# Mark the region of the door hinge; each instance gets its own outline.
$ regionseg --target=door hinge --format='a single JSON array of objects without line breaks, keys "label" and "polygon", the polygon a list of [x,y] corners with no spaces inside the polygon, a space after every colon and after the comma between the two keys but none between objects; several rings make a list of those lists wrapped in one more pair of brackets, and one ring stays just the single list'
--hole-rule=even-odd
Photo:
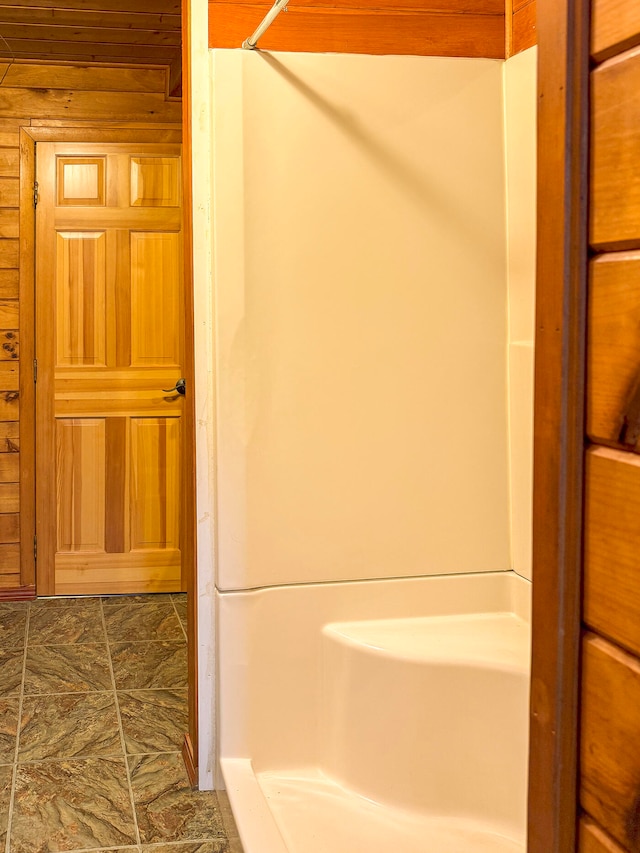
[{"label": "door hinge", "polygon": [[37,562],[37,536],[34,536],[33,545],[34,562]]},{"label": "door hinge", "polygon": [[35,181],[33,187],[33,204],[34,208],[36,208],[39,200],[39,186],[38,181]]},{"label": "door hinge", "polygon": [[34,383],[37,383],[38,371],[38,363],[37,359],[34,358],[33,363],[33,379]]}]

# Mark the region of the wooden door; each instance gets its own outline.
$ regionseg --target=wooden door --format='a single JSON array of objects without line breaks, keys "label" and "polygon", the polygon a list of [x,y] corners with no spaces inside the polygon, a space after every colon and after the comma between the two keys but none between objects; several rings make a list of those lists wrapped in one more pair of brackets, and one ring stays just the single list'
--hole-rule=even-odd
[{"label": "wooden door", "polygon": [[36,154],[36,173],[39,196],[36,211],[36,480],[38,593],[67,595],[171,591],[181,590],[181,478],[183,396],[171,390],[184,375],[184,314],[180,146],[174,144],[76,143],[38,142]]}]

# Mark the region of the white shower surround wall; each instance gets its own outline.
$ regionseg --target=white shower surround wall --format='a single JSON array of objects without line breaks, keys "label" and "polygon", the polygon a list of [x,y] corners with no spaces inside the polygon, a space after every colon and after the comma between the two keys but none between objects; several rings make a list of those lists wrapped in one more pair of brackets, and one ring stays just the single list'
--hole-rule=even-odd
[{"label": "white shower surround wall", "polygon": [[507,289],[502,64],[494,60],[294,54],[215,50],[212,55],[215,334],[217,379],[218,590],[234,590],[284,584],[510,569],[507,427]]},{"label": "white shower surround wall", "polygon": [[[213,167],[215,328],[217,399],[218,590],[221,723],[220,750],[225,762],[249,761],[266,771],[315,765],[315,733],[300,739],[301,713],[320,713],[312,678],[302,678],[303,688],[278,694],[278,682],[291,667],[268,665],[256,652],[282,630],[282,654],[305,668],[304,642],[321,604],[339,581],[329,620],[410,617],[416,604],[428,608],[411,585],[425,583],[414,576],[504,571],[511,567],[507,427],[507,287],[502,62],[415,57],[262,55],[216,50],[211,54]],[[380,583],[395,602],[368,618],[356,602]],[[343,611],[335,602],[351,598],[354,606]],[[407,578],[396,582],[359,582],[375,578]],[[270,601],[268,620],[261,616],[266,595]],[[513,520],[526,524],[526,507]]]}]

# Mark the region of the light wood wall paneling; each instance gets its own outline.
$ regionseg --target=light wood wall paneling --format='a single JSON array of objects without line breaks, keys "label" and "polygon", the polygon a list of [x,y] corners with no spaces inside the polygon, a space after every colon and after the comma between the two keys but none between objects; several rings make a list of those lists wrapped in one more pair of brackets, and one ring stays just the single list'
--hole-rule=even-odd
[{"label": "light wood wall paneling", "polygon": [[19,363],[16,361],[0,361],[0,389],[3,390],[15,391],[19,390]]},{"label": "light wood wall paneling", "polygon": [[18,452],[20,448],[20,440],[19,421],[12,422],[0,422],[0,453],[9,453]]},{"label": "light wood wall paneling", "polygon": [[168,66],[179,58],[179,49],[172,47],[137,45],[93,42],[89,43],[61,40],[39,41],[35,39],[14,40],[14,56],[18,59],[31,61],[37,58],[62,61],[71,63],[96,62],[129,64],[135,55],[143,64],[164,64]]},{"label": "light wood wall paneling", "polygon": [[20,348],[19,343],[19,332],[14,330],[0,330],[0,361],[18,360]]},{"label": "light wood wall paneling", "polygon": [[[66,89],[77,91],[103,91],[165,94],[167,85],[167,70],[163,67],[118,67],[94,65],[90,68],[41,62],[37,63],[16,62],[10,65],[0,65],[0,77],[6,73],[1,84],[6,88],[29,88]],[[20,126],[28,125],[28,120],[17,119],[18,131]],[[10,144],[5,142],[0,133],[0,144]]]},{"label": "light wood wall paneling", "polygon": [[[16,113],[33,115],[43,118],[59,118],[81,117],[86,120],[123,121],[173,122],[179,125],[181,118],[181,103],[177,101],[169,101],[162,95],[155,93],[128,93],[96,91],[78,91],[32,88],[9,88],[2,86],[0,90],[0,117],[10,117]],[[18,174],[13,166],[15,177]]]},{"label": "light wood wall paneling", "polygon": [[19,212],[17,208],[10,209],[0,208],[0,238],[19,238]]},{"label": "light wood wall paneling", "polygon": [[637,850],[640,842],[640,753],[635,747],[640,741],[640,661],[601,637],[589,633],[583,643],[581,778],[581,805],[625,850]]},{"label": "light wood wall paneling", "polygon": [[[130,45],[129,60],[132,54],[137,56],[146,55],[139,52],[141,47],[149,49],[154,48],[153,54],[160,59],[168,54],[157,52],[166,47],[178,47],[180,43],[180,30],[161,28],[149,30],[127,27],[108,27],[103,25],[96,28],[86,26],[82,15],[75,15],[79,22],[69,27],[61,25],[57,18],[48,24],[19,22],[14,24],[6,18],[17,17],[20,12],[15,8],[6,16],[0,6],[0,24],[4,37],[17,47],[18,52],[25,53],[24,45],[42,41],[66,44],[77,43],[82,52],[96,57],[101,52],[95,50],[98,44],[103,43],[112,52],[116,46],[120,49]],[[37,20],[37,6],[30,11],[30,16]],[[31,50],[32,57],[39,51]]]},{"label": "light wood wall paneling", "polygon": [[[377,3],[375,9],[353,1],[349,3],[298,3],[280,15],[260,41],[260,47],[269,50],[382,54],[408,54],[500,58],[505,57],[505,16],[503,3],[478,2],[448,3],[419,4],[410,1],[401,8],[395,2]],[[241,2],[220,2],[213,0],[209,5],[209,47],[238,48],[260,23],[268,7]]]},{"label": "light wood wall paneling", "polygon": [[[27,13],[24,6],[13,4],[0,7],[0,19],[3,25],[19,25],[27,31],[34,31],[37,38],[52,38],[57,31],[72,28],[75,36],[80,38],[79,32],[87,28],[97,32],[81,39],[90,41],[108,34],[108,30],[116,30],[115,38],[122,41],[125,37],[116,31],[121,29],[143,33],[149,32],[149,40],[154,34],[165,31],[170,35],[172,44],[179,43],[181,19],[179,14],[157,12],[155,0],[149,0],[147,11],[130,12],[121,10],[110,11],[110,2],[102,2],[103,9],[90,9],[86,7],[68,8],[69,4],[64,0],[56,8],[46,7],[39,3],[29,7]],[[28,14],[29,24],[24,24]]]},{"label": "light wood wall paneling", "polygon": [[600,62],[621,52],[640,44],[640,4],[631,0],[593,0],[591,50],[594,59]]},{"label": "light wood wall paneling", "polygon": [[[29,123],[29,118],[7,118],[0,120],[0,145],[18,148],[20,141],[20,128]],[[0,64],[0,80],[5,73],[6,67]]]},{"label": "light wood wall paneling", "polygon": [[0,178],[0,208],[17,208],[19,205],[19,184],[17,178]]},{"label": "light wood wall paneling", "polygon": [[592,102],[591,205],[590,240],[593,248],[599,251],[640,248],[640,173],[637,167],[637,153],[640,146],[640,123],[637,119],[636,95],[640,88],[640,48],[636,48],[600,65],[592,74]]},{"label": "light wood wall paneling", "polygon": [[587,454],[585,542],[584,620],[590,627],[637,654],[640,654],[640,549],[640,455],[603,447],[593,449]]},{"label": "light wood wall paneling", "polygon": [[18,147],[0,147],[0,177],[19,177],[19,151]]},{"label": "light wood wall paneling", "polygon": [[16,513],[20,511],[20,506],[19,485],[15,483],[7,484],[0,484],[0,513]]},{"label": "light wood wall paneling", "polygon": [[18,269],[19,249],[19,243],[18,239],[2,239],[0,242],[0,269]]},{"label": "light wood wall paneling", "polygon": [[[30,62],[41,60],[48,62],[56,58],[77,63],[101,61],[120,61],[128,65],[153,63],[180,70],[180,14],[175,4],[168,4],[163,0],[150,0],[141,8],[134,9],[120,2],[94,2],[90,0],[65,0],[64,4],[54,3],[13,3],[0,6],[0,31],[10,43],[13,58]],[[167,4],[172,10],[166,11]]]},{"label": "light wood wall paneling", "polygon": [[601,829],[593,820],[587,817],[583,817],[580,822],[579,837],[579,844],[578,853],[627,853],[624,849]]},{"label": "light wood wall paneling", "polygon": [[4,270],[0,269],[0,298],[16,299],[19,298],[19,270],[7,269]]},{"label": "light wood wall paneling", "polygon": [[20,405],[19,404],[19,392],[13,391],[0,391],[0,420],[7,421],[19,420]]},{"label": "light wood wall paneling", "polygon": [[[180,0],[109,0],[107,5],[104,0],[65,0],[64,7],[68,9],[84,9],[100,11],[104,11],[106,4],[109,11],[120,12],[142,13],[147,12],[152,8],[156,14],[180,14]],[[38,7],[56,9],[60,7],[60,0],[38,0]],[[34,5],[32,0],[12,0],[11,7],[30,7]]]},{"label": "light wood wall paneling", "polygon": [[19,532],[19,514],[15,513],[8,513],[6,514],[0,514],[0,541],[4,543],[18,543],[20,539]]},{"label": "light wood wall paneling", "polygon": [[598,256],[591,264],[590,280],[588,346],[588,377],[589,391],[587,409],[587,433],[592,441],[605,444],[622,443],[640,450],[640,411],[633,415],[634,400],[640,387],[640,250]]}]

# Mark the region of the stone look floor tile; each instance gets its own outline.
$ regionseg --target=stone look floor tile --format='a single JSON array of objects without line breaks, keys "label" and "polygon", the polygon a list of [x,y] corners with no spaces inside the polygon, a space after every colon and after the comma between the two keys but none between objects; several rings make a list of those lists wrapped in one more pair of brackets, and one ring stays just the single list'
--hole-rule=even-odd
[{"label": "stone look floor tile", "polygon": [[61,608],[48,607],[32,612],[28,632],[28,645],[53,645],[83,643],[103,643],[106,641],[100,608],[71,607]]},{"label": "stone look floor tile", "polygon": [[112,689],[112,685],[108,662],[108,654],[106,645],[78,644],[80,645],[34,646],[28,647],[24,689],[25,695],[51,693],[99,691]]},{"label": "stone look floor tile", "polygon": [[44,609],[53,609],[73,607],[74,609],[83,610],[89,613],[99,611],[100,607],[100,597],[83,596],[66,598],[64,597],[38,598],[30,603],[31,613],[37,612]]},{"label": "stone look floor tile", "polygon": [[187,687],[187,667],[186,642],[180,642],[113,642],[110,648],[116,686],[117,690],[130,690],[152,688],[182,689]]},{"label": "stone look floor tile", "polygon": [[12,784],[13,768],[11,765],[0,766],[0,845],[3,850],[6,840],[7,826]]},{"label": "stone look floor tile", "polygon": [[19,697],[5,699],[0,699],[0,763],[10,763],[14,762],[17,730],[17,721],[19,709]]},{"label": "stone look floor tile", "polygon": [[104,608],[104,612],[107,634],[110,642],[119,641],[180,640],[184,639],[183,632],[172,602],[167,603],[136,605],[109,606]]},{"label": "stone look floor tile", "polygon": [[15,648],[24,648],[25,644],[27,609],[5,609],[0,612],[0,648],[4,649]]},{"label": "stone look floor tile", "polygon": [[95,693],[69,694],[54,696],[25,697],[23,702],[18,760],[22,762],[56,758],[90,757],[112,755],[122,755],[122,751],[114,693]]},{"label": "stone look floor tile", "polygon": [[228,796],[227,792],[223,790],[217,792],[218,803],[225,832],[228,838],[238,838],[238,832]]},{"label": "stone look floor tile", "polygon": [[187,690],[148,690],[146,691],[118,692],[117,697],[119,705],[126,748],[127,752],[131,754],[171,752],[180,750],[188,724]]},{"label": "stone look floor tile", "polygon": [[0,649],[0,696],[5,698],[19,694],[21,689],[22,673],[24,658],[24,649],[12,649],[6,650]]},{"label": "stone look floor tile", "polygon": [[82,760],[56,761],[18,765],[11,834],[11,853],[50,853],[90,848],[125,846],[136,846],[135,829],[131,810],[125,765],[122,759],[108,758],[95,758]]},{"label": "stone look floor tile", "polygon": [[152,603],[171,603],[171,593],[148,593],[150,594],[126,595],[122,595],[106,596],[102,598],[102,602],[105,607],[109,606],[134,605]]},{"label": "stone look floor tile", "polygon": [[191,789],[180,754],[133,756],[128,757],[134,799],[141,842],[146,845],[155,842],[165,842],[224,838],[224,832],[215,794],[211,792],[199,792]]}]

